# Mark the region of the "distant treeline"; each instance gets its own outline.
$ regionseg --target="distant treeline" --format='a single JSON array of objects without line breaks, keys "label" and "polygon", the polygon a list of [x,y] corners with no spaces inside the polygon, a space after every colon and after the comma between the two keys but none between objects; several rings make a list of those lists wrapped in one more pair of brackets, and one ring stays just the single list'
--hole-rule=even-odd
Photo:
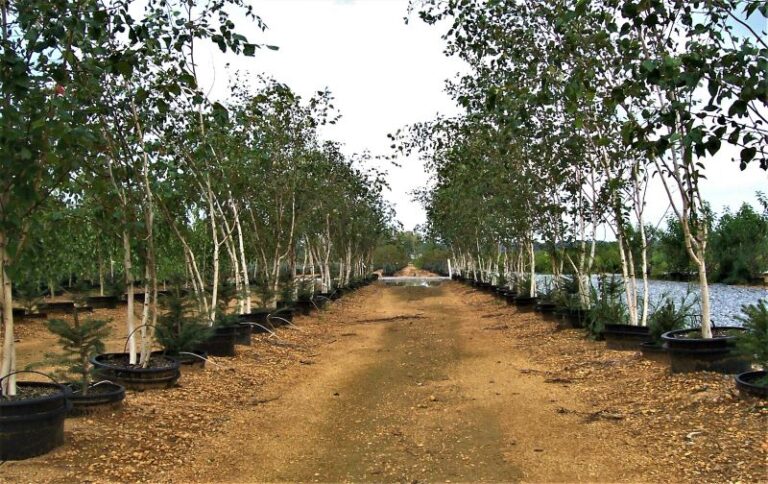
[{"label": "distant treeline", "polygon": [[[762,214],[749,204],[743,204],[736,213],[726,208],[719,217],[710,211],[709,222],[709,246],[707,261],[708,275],[711,281],[732,284],[746,284],[761,281],[763,272],[768,271],[768,199],[758,194],[763,209]],[[686,252],[681,226],[676,217],[669,217],[663,225],[657,228],[650,225],[646,226],[649,248],[649,274],[655,278],[682,278],[696,274],[696,269]],[[595,261],[595,272],[621,273],[621,262],[617,242],[597,242]],[[637,273],[640,274],[640,244],[637,227],[629,232]],[[543,249],[536,252],[536,272],[552,272],[548,253]]]},{"label": "distant treeline", "polygon": [[441,274],[447,274],[448,270],[447,262],[451,252],[439,244],[425,240],[423,236],[413,231],[394,232],[388,240],[377,247],[373,258],[376,270],[381,269],[385,276],[392,275],[410,263],[419,268]]}]

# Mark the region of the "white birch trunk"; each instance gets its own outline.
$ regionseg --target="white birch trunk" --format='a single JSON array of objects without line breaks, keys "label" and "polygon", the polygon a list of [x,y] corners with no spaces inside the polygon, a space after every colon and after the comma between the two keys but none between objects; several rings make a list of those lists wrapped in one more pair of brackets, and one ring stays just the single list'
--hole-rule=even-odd
[{"label": "white birch trunk", "polygon": [[6,377],[2,383],[2,389],[3,395],[12,396],[16,396],[16,376],[10,374],[15,371],[16,365],[14,323],[12,309],[13,305],[12,286],[12,282],[8,274],[7,269],[9,262],[7,247],[6,233],[0,232],[0,285],[2,288],[2,294],[3,306],[2,317],[4,328],[2,350],[3,348],[2,360],[0,367],[0,377]]}]

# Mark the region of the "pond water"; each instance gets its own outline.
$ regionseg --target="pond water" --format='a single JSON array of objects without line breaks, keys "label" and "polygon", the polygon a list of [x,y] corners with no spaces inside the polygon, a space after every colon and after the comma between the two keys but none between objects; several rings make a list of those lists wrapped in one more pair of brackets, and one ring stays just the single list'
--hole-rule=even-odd
[{"label": "pond water", "polygon": [[[736,316],[740,315],[742,306],[756,303],[761,299],[768,298],[768,289],[756,287],[735,286],[722,284],[710,284],[709,288],[710,294],[711,315],[714,326],[741,325]],[[668,294],[678,301],[690,291],[698,297],[699,293],[699,283],[693,283],[658,280],[649,281],[650,300],[652,305],[660,300],[664,294]],[[638,282],[642,290],[642,281]]]},{"label": "pond water", "polygon": [[[742,306],[756,303],[762,299],[768,299],[768,288],[726,285],[722,284],[710,284],[710,301],[712,322],[716,326],[741,325],[736,317],[741,314]],[[697,282],[684,282],[660,280],[649,280],[650,306],[652,308],[667,294],[678,303],[689,293],[691,298],[700,296],[699,286]],[[549,276],[540,276],[540,284],[544,285]],[[638,280],[638,288],[642,297],[642,280]],[[597,276],[592,283],[597,284]]]},{"label": "pond water", "polygon": [[[736,317],[741,314],[741,309],[744,305],[757,303],[761,299],[768,299],[768,288],[725,285],[726,284],[710,284],[710,296],[712,320],[715,326],[740,325]],[[650,294],[650,305],[651,309],[667,294],[678,303],[690,292],[689,298],[698,297],[699,293],[698,283],[657,280],[649,280]],[[451,279],[440,277],[382,277],[378,280],[387,285],[406,286],[435,287]],[[540,288],[546,286],[551,276],[545,275],[538,275]],[[642,294],[642,281],[638,279],[638,287]],[[593,284],[597,284],[599,278],[593,277]]]},{"label": "pond water", "polygon": [[378,279],[386,285],[401,286],[437,287],[444,282],[450,280],[450,278],[438,277],[381,277]]}]

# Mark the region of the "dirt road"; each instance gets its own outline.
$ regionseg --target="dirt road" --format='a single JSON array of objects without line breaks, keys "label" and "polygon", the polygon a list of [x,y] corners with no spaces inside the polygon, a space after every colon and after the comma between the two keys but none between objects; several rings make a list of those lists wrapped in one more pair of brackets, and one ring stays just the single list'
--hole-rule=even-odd
[{"label": "dirt road", "polygon": [[[585,340],[582,330],[559,330],[536,314],[519,312],[492,297],[451,281],[437,287],[371,285],[335,302],[328,310],[295,320],[297,328],[279,329],[277,336],[258,335],[233,358],[223,358],[203,371],[184,373],[177,389],[129,393],[121,411],[66,420],[66,444],[47,455],[25,461],[0,463],[0,482],[385,482],[518,482],[764,482],[768,452],[767,403],[742,399],[734,392],[732,377],[706,373],[670,375],[666,366],[645,360],[637,353],[606,350],[604,343]],[[23,360],[34,361],[43,346],[53,346],[55,339],[41,330],[42,323],[28,323],[19,349]]]},{"label": "dirt road", "polygon": [[642,479],[636,462],[629,462],[623,456],[637,454],[604,423],[585,425],[577,416],[557,414],[566,402],[575,413],[578,409],[565,391],[541,383],[533,363],[508,348],[500,348],[498,338],[485,316],[462,301],[462,288],[454,284],[433,288],[383,286],[355,309],[346,311],[347,327],[336,342],[320,351],[310,374],[275,400],[268,403],[244,426],[238,422],[223,429],[200,456],[190,473],[179,480],[256,481],[565,481]]}]

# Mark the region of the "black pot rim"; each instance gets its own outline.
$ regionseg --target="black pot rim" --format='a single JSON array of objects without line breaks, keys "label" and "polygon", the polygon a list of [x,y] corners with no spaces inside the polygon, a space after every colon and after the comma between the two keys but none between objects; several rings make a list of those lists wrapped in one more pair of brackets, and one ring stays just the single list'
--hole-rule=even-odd
[{"label": "black pot rim", "polygon": [[604,333],[609,333],[613,332],[620,333],[647,334],[649,331],[649,327],[645,326],[625,324],[619,324],[612,323],[608,324],[604,324]]},{"label": "black pot rim", "polygon": [[249,323],[246,321],[241,321],[236,324],[227,326],[213,326],[214,330],[213,336],[229,336],[235,334],[240,330],[240,326],[244,323]]},{"label": "black pot rim", "polygon": [[[125,392],[125,387],[119,384],[115,383],[111,381],[105,380],[105,381],[93,383],[89,386],[92,388],[97,386],[100,387],[111,387],[113,391],[107,392],[99,393],[100,396],[114,395]],[[91,395],[84,396],[79,393],[79,384],[71,382],[66,385],[71,389],[71,394],[67,397],[76,399],[83,397],[88,399]],[[75,389],[76,386],[78,389]]]},{"label": "black pot rim", "polygon": [[760,389],[767,389],[768,391],[768,386],[764,386],[756,385],[749,380],[753,379],[760,378],[768,375],[768,371],[764,370],[752,370],[754,371],[749,371],[738,374],[734,377],[737,382],[743,385]]},{"label": "black pot rim", "polygon": [[41,387],[58,388],[60,393],[41,397],[37,397],[26,399],[21,399],[7,400],[3,398],[0,398],[0,408],[5,407],[20,407],[37,404],[65,397],[69,397],[71,390],[64,384],[49,382],[19,381],[15,384],[18,386],[30,386]]},{"label": "black pot rim", "polygon": [[[686,328],[684,329],[674,330],[662,334],[661,337],[663,341],[685,344],[685,342],[689,342],[692,344],[700,344],[704,342],[717,341],[734,341],[737,336],[713,336],[713,338],[678,338],[674,336],[690,333],[700,333],[701,328]],[[731,330],[746,331],[746,328],[735,326],[721,326],[719,327],[712,327],[712,330]]]},{"label": "black pot rim", "polygon": [[757,385],[750,380],[768,375],[768,371],[764,370],[758,371],[749,371],[741,373],[735,376],[735,384],[742,394],[745,394],[762,399],[768,398],[768,385]]},{"label": "black pot rim", "polygon": [[109,356],[123,356],[129,353],[104,353],[93,356],[90,360],[93,365],[99,368],[103,368],[113,370],[141,373],[159,373],[166,372],[170,370],[179,369],[180,365],[178,360],[161,352],[152,352],[153,355],[164,358],[173,364],[169,365],[171,366],[159,368],[132,368],[130,367],[105,363],[99,360],[100,357]]},{"label": "black pot rim", "polygon": [[663,343],[656,341],[645,341],[647,342],[643,342],[639,343],[640,346],[646,348],[655,348],[664,349],[663,344]]}]

